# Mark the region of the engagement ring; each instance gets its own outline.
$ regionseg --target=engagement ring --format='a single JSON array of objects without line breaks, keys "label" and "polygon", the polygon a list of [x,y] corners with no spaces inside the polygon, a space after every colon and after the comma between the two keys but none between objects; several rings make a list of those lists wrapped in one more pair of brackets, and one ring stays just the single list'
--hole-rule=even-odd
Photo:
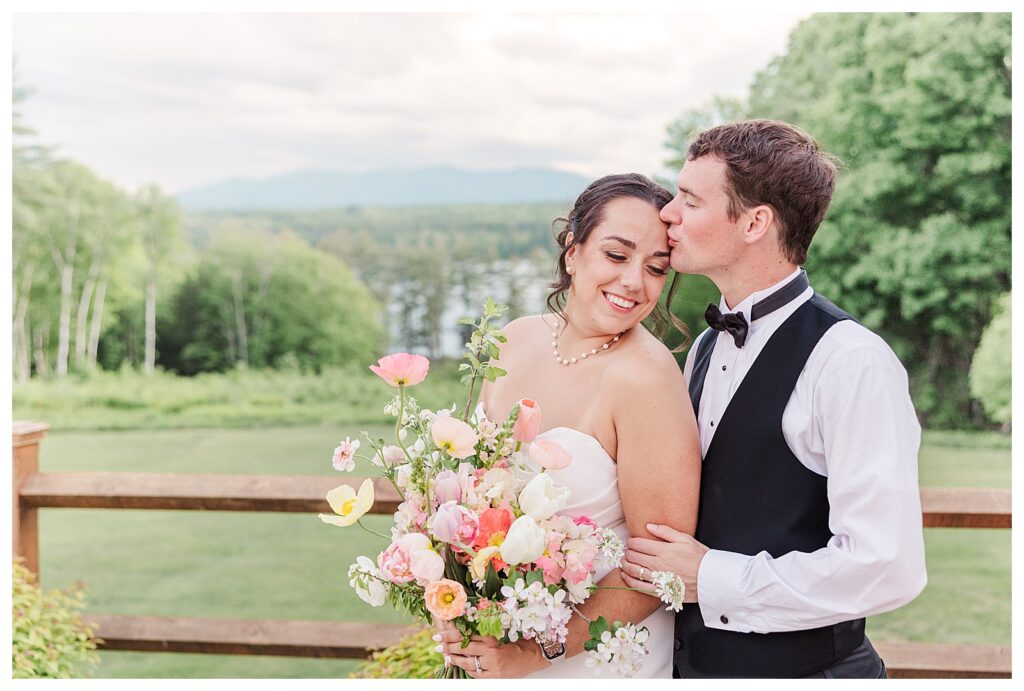
[{"label": "engagement ring", "polygon": [[476,673],[478,673],[482,672],[482,669],[480,665],[480,660],[479,656],[474,656],[475,669]]}]

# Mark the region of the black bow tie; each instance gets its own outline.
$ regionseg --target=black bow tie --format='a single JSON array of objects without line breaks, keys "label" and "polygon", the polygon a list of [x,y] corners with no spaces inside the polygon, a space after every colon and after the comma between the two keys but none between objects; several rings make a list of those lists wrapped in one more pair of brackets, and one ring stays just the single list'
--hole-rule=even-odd
[{"label": "black bow tie", "polygon": [[713,304],[709,304],[704,316],[709,326],[716,331],[727,331],[733,335],[736,347],[742,348],[745,342],[748,331],[748,323],[742,312],[723,314],[717,306]]},{"label": "black bow tie", "polygon": [[[802,294],[808,288],[809,283],[805,272],[802,268],[798,276],[774,293],[753,305],[751,309],[751,321],[756,320],[778,309]],[[717,305],[710,303],[705,313],[705,319],[710,327],[717,331],[727,331],[733,335],[736,347],[740,348],[744,346],[749,328],[747,320],[742,312],[730,313],[723,314]]]}]

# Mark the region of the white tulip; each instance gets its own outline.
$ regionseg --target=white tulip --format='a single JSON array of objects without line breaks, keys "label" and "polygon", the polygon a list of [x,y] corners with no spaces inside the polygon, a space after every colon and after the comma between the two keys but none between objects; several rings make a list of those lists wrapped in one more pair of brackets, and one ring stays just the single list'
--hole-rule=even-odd
[{"label": "white tulip", "polygon": [[545,473],[540,473],[527,483],[519,495],[518,502],[522,511],[530,516],[536,521],[541,521],[550,517],[564,508],[568,500],[570,493],[569,489],[555,485],[550,476]]},{"label": "white tulip", "polygon": [[513,522],[500,546],[500,553],[503,560],[513,565],[532,562],[542,556],[546,548],[546,533],[530,515],[524,515]]}]

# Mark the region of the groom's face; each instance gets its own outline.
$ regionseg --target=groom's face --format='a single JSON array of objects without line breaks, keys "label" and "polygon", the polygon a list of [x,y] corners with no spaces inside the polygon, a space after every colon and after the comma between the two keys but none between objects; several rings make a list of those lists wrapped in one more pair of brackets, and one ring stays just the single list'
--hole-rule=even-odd
[{"label": "groom's face", "polygon": [[677,193],[673,200],[661,210],[661,219],[669,224],[668,235],[671,248],[671,265],[677,272],[704,275],[713,278],[735,262],[744,246],[740,229],[740,219],[730,220],[728,214],[729,201],[726,192],[726,164],[716,157],[707,156],[686,161],[677,179]]}]

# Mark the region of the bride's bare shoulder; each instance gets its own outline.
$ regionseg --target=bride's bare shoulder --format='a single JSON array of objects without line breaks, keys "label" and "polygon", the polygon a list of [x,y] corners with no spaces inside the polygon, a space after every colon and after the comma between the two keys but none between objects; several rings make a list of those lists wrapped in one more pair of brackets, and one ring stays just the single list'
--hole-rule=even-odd
[{"label": "bride's bare shoulder", "polygon": [[507,339],[506,348],[511,351],[538,343],[550,337],[552,326],[552,319],[546,315],[531,315],[518,318],[512,321],[502,329]]},{"label": "bride's bare shoulder", "polygon": [[620,355],[609,368],[606,378],[610,385],[628,390],[644,389],[651,386],[678,385],[683,380],[680,366],[671,352],[659,339],[644,328],[634,334],[627,348],[623,348]]}]

